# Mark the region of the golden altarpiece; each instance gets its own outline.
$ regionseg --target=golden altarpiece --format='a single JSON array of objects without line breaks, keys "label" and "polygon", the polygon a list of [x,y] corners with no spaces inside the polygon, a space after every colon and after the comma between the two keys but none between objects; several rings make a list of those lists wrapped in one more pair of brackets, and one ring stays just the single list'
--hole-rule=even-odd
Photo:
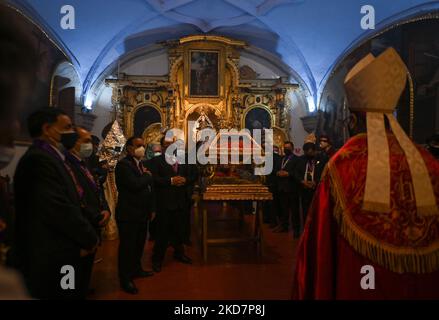
[{"label": "golden altarpiece", "polygon": [[[177,137],[186,140],[191,136],[189,130],[196,130],[208,127],[218,131],[222,129],[273,129],[273,140],[275,145],[281,145],[288,137],[289,118],[286,97],[288,90],[293,90],[297,85],[284,82],[279,79],[257,79],[255,72],[248,66],[240,67],[240,51],[247,46],[244,42],[220,36],[196,35],[162,43],[168,49],[169,73],[164,76],[145,76],[120,74],[117,79],[107,79],[106,83],[113,88],[112,100],[115,110],[116,119],[121,126],[125,136],[142,136],[147,144],[159,143],[160,138],[167,129],[175,128],[180,129],[184,137]],[[240,186],[241,182],[236,183],[236,179],[232,179],[224,192],[224,178],[216,180],[212,172],[210,185],[203,191],[203,201],[263,201],[271,199],[271,195],[261,182],[248,181],[245,186]],[[239,242],[243,239],[207,239],[207,213],[204,209],[201,229],[204,257],[207,258],[207,243]],[[262,237],[260,225],[261,215],[256,214],[254,235],[250,240],[261,243]],[[189,121],[195,121],[196,126],[189,128]],[[196,131],[193,136],[197,137]]]},{"label": "golden altarpiece", "polygon": [[287,115],[286,91],[298,86],[294,84],[284,83],[279,79],[256,79],[244,68],[239,68],[240,50],[246,47],[246,43],[224,37],[200,35],[184,37],[178,40],[162,43],[168,48],[169,66],[169,74],[164,76],[143,76],[122,74],[116,79],[107,79],[106,83],[113,88],[112,101],[120,124],[126,137],[134,134],[143,136],[146,143],[158,142],[158,138],[167,128],[180,128],[188,138],[188,121],[205,121],[217,131],[220,129],[269,128],[274,129],[274,141],[276,145],[288,138],[287,131],[289,119]]}]

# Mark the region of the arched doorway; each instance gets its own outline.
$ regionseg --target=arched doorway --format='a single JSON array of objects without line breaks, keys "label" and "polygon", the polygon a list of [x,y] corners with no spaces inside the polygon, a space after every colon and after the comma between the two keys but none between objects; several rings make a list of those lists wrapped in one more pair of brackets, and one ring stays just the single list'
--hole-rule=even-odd
[{"label": "arched doorway", "polygon": [[162,131],[162,117],[160,112],[155,106],[149,105],[145,105],[137,108],[134,114],[133,123],[133,132],[135,136],[142,137],[146,144],[157,143],[159,142]]},{"label": "arched doorway", "polygon": [[266,107],[261,105],[262,106],[256,106],[252,107],[245,113],[243,127],[251,131],[254,129],[272,129],[272,114],[268,111]]}]

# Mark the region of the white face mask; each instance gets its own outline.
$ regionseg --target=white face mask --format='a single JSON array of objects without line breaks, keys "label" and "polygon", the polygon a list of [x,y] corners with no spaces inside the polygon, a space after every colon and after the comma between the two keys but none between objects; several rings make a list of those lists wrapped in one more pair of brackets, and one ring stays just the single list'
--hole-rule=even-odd
[{"label": "white face mask", "polygon": [[12,160],[14,158],[15,152],[15,148],[13,147],[8,147],[0,146],[0,169],[2,169],[6,167]]},{"label": "white face mask", "polygon": [[162,155],[161,154],[161,152],[155,152],[154,155],[154,157]]},{"label": "white face mask", "polygon": [[81,158],[83,159],[87,158],[91,156],[93,152],[93,147],[92,143],[84,143],[80,145],[80,149],[79,153]]},{"label": "white face mask", "polygon": [[134,152],[134,156],[138,159],[140,159],[144,157],[145,153],[145,149],[142,145],[141,147],[136,148]]}]

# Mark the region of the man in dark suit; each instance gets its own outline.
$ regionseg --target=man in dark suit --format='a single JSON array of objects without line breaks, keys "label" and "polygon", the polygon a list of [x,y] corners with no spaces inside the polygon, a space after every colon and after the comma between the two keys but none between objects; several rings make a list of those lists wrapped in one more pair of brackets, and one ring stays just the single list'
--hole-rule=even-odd
[{"label": "man in dark suit", "polygon": [[272,172],[267,176],[266,180],[266,184],[273,196],[273,200],[264,202],[264,215],[267,223],[269,223],[271,228],[277,227],[279,222],[278,219],[280,208],[278,193],[277,178],[277,172],[281,170],[282,157],[279,153],[279,146],[273,146],[273,165]]},{"label": "man in dark suit", "polygon": [[[183,243],[186,245],[192,245],[191,236],[191,218],[192,208],[194,204],[194,200],[192,198],[194,193],[195,187],[199,177],[199,173],[198,168],[196,163],[192,164],[188,163],[188,157],[186,157],[186,163],[183,167],[187,173],[187,181],[186,185],[187,195],[187,205],[184,222]],[[196,153],[196,150],[192,151]]]},{"label": "man in dark suit", "polygon": [[294,177],[294,172],[298,157],[293,153],[294,149],[294,145],[291,141],[284,142],[284,157],[282,158],[280,170],[277,171],[276,175],[277,193],[278,201],[280,208],[280,215],[279,217],[280,223],[278,227],[274,229],[274,232],[288,232],[289,226],[289,220],[291,215],[291,220],[294,236],[298,237],[300,230],[299,198],[298,190],[298,186]]},{"label": "man in dark suit", "polygon": [[315,144],[311,142],[306,142],[303,147],[304,155],[298,159],[297,165],[294,173],[296,181],[300,184],[300,200],[302,205],[302,209],[303,221],[305,222],[308,210],[315,192],[317,186],[320,181],[321,175],[323,171],[325,165],[327,161],[326,157],[322,159],[317,157],[317,149]]},{"label": "man in dark suit", "polygon": [[187,210],[189,200],[187,185],[191,183],[188,178],[188,165],[180,164],[166,151],[172,141],[166,140],[164,136],[161,140],[162,150],[162,155],[151,159],[150,167],[154,180],[157,199],[157,221],[156,238],[152,257],[153,269],[156,272],[161,272],[162,264],[169,242],[174,248],[174,258],[182,263],[191,264],[192,260],[184,254],[184,236],[185,214]]},{"label": "man in dark suit", "polygon": [[[78,139],[74,147],[65,153],[66,159],[72,170],[78,182],[82,187],[84,192],[83,201],[84,206],[83,210],[87,218],[93,226],[97,234],[101,235],[101,229],[107,222],[110,216],[109,208],[99,183],[95,178],[87,166],[85,161],[93,151],[91,133],[85,129],[77,126],[76,131],[78,135]],[[90,281],[95,255],[94,253],[84,258],[84,273],[82,279],[84,286],[88,288]]]},{"label": "man in dark suit", "polygon": [[132,279],[140,277],[148,277],[154,274],[148,271],[143,270],[141,263],[145,243],[147,235],[148,224],[149,220],[153,220],[155,215],[155,200],[153,186],[153,179],[150,172],[143,166],[142,161],[145,154],[145,148],[143,139],[138,137],[131,137],[126,141],[125,149],[127,156],[118,162],[115,171],[117,190],[118,188],[118,200],[116,208],[116,220],[119,232],[119,276],[121,287],[124,291],[135,295],[138,291]]},{"label": "man in dark suit", "polygon": [[[161,146],[159,143],[155,143],[151,145],[151,152],[148,157],[148,152],[147,155],[147,159],[148,160],[144,161],[144,166],[148,169],[153,158],[161,155],[162,154],[161,150]],[[150,221],[148,228],[149,234],[149,241],[155,241],[156,231],[156,219]]]},{"label": "man in dark suit", "polygon": [[106,160],[100,161],[97,154],[99,148],[100,140],[96,135],[91,135],[91,142],[93,147],[90,156],[85,159],[87,167],[95,178],[95,179],[100,185],[102,189],[105,182],[106,182],[108,171],[107,162]]},{"label": "man in dark suit", "polygon": [[332,142],[328,135],[321,135],[319,141],[319,147],[321,151],[320,154],[316,154],[316,158],[321,158],[319,159],[325,162],[325,163],[329,161],[329,159],[338,151],[333,147]]},{"label": "man in dark suit", "polygon": [[[71,298],[84,298],[87,289],[82,282],[77,280],[83,273],[83,258],[94,252],[98,243],[98,237],[95,230],[83,213],[83,190],[77,181],[61,150],[69,148],[76,142],[76,134],[73,130],[70,118],[60,110],[56,108],[43,108],[32,114],[28,120],[29,133],[34,140],[33,144],[22,157],[17,167],[14,179],[16,214],[16,227],[13,263],[23,274],[30,293],[33,297],[46,299]],[[72,266],[74,271],[74,289],[70,286],[63,286],[64,266]]]}]

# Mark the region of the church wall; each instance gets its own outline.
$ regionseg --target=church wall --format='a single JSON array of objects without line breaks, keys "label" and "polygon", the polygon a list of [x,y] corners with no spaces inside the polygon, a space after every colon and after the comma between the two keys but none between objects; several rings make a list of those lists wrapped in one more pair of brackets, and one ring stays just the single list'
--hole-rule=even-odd
[{"label": "church wall", "polygon": [[[320,105],[321,117],[319,124],[318,133],[325,133],[330,135],[337,147],[341,146],[348,136],[343,134],[343,129],[341,125],[346,114],[343,110],[344,90],[343,80],[348,71],[357,62],[369,52],[378,55],[387,47],[394,47],[400,54],[409,69],[415,85],[414,98],[414,110],[413,137],[414,141],[420,144],[425,143],[426,138],[439,130],[439,105],[438,88],[435,74],[439,72],[439,60],[435,58],[439,53],[439,45],[436,35],[428,30],[437,30],[439,25],[439,19],[428,19],[424,21],[405,24],[390,30],[371,39],[348,55],[338,66],[328,81],[323,92]],[[398,104],[396,111],[398,121],[406,133],[410,132],[409,86],[407,86]]]},{"label": "church wall", "polygon": [[131,75],[166,75],[168,72],[169,66],[167,53],[162,53],[160,54],[155,54],[147,57],[143,57],[135,59],[129,62],[121,68],[121,72]]},{"label": "church wall", "polygon": [[305,138],[308,134],[305,130],[301,118],[307,115],[307,104],[303,95],[299,93],[291,92],[287,98],[290,100],[291,105],[291,109],[289,113],[290,119],[289,132],[288,132],[290,139],[295,145],[295,154],[302,154],[302,147],[304,143]]},{"label": "church wall", "polygon": [[103,129],[109,122],[113,120],[112,115],[113,108],[111,100],[112,94],[112,88],[102,85],[95,107],[93,109],[93,115],[97,116],[94,122],[92,133],[97,136],[101,139],[103,138],[101,134]]},{"label": "church wall", "polygon": [[277,70],[273,70],[262,64],[254,60],[249,57],[241,56],[240,59],[239,65],[240,67],[244,66],[248,66],[253,69],[256,73],[257,74],[257,78],[262,79],[274,79],[278,78],[283,75],[278,71]]}]

